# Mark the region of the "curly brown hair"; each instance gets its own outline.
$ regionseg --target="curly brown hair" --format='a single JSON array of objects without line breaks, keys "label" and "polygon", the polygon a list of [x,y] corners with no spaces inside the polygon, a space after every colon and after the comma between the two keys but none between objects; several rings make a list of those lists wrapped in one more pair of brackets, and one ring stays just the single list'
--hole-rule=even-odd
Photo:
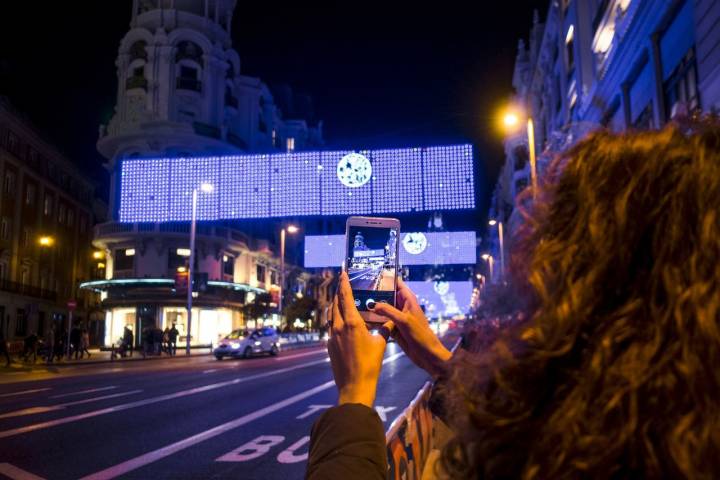
[{"label": "curly brown hair", "polygon": [[442,466],[453,477],[542,479],[551,478],[720,478],[720,125],[708,121],[689,132],[674,125],[658,131],[613,134],[598,131],[559,157],[550,166],[536,198],[526,210],[512,247],[511,273],[524,298],[527,320],[499,337],[484,353],[455,355],[447,386],[445,403],[456,437],[444,448]]}]

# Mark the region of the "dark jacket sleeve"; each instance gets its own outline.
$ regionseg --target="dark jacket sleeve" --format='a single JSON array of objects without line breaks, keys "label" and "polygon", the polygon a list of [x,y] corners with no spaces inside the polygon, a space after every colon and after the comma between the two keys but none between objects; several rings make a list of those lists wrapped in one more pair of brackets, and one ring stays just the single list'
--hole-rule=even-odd
[{"label": "dark jacket sleeve", "polygon": [[387,471],[387,455],[383,425],[377,413],[369,407],[359,404],[345,404],[327,410],[314,424],[311,431],[310,446],[306,480],[321,480],[386,479]]}]

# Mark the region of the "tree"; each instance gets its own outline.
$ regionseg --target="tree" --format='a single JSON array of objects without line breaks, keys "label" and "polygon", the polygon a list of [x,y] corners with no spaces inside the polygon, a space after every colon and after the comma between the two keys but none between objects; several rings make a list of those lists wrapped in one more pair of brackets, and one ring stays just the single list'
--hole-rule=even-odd
[{"label": "tree", "polygon": [[298,318],[304,321],[312,319],[312,314],[317,307],[317,301],[309,296],[304,296],[296,299],[284,308],[284,314],[287,324],[290,325]]},{"label": "tree", "polygon": [[268,293],[258,293],[251,302],[245,304],[243,311],[245,318],[254,320],[260,318],[265,318],[268,314],[272,313],[275,307],[271,305],[273,302],[272,296]]}]

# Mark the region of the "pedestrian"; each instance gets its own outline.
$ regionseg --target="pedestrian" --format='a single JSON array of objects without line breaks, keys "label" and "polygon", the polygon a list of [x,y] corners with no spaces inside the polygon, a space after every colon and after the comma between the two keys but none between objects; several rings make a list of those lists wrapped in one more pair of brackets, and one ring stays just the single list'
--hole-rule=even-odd
[{"label": "pedestrian", "polygon": [[70,335],[70,341],[69,358],[74,355],[74,358],[77,359],[81,351],[81,331],[80,326],[76,325],[71,328]]},{"label": "pedestrian", "polygon": [[51,323],[50,327],[45,334],[45,351],[46,357],[45,359],[47,363],[52,363],[53,359],[55,355],[55,344],[56,334],[55,327],[54,323]]},{"label": "pedestrian", "polygon": [[27,362],[31,356],[32,358],[32,363],[36,363],[37,360],[38,336],[33,332],[24,339],[24,343],[23,347],[22,358],[23,362]]},{"label": "pedestrian", "polygon": [[89,360],[91,355],[89,351],[89,346],[90,342],[89,337],[89,331],[85,328],[81,328],[80,345],[80,358],[83,358],[86,353]]},{"label": "pedestrian", "polygon": [[[437,464],[424,467],[435,478],[720,478],[720,416],[720,376],[715,373],[720,351],[720,125],[710,123],[614,136],[606,132],[594,133],[551,163],[537,192],[526,192],[519,202],[523,220],[512,236],[510,278],[518,311],[509,322],[497,322],[501,330],[486,348],[473,352],[460,349],[453,354],[435,337],[413,293],[399,279],[396,306],[380,303],[369,308],[389,321],[379,331],[392,334],[410,359],[436,380],[431,406],[454,431]],[[383,335],[371,335],[355,306],[347,273],[343,273],[333,306],[332,333],[328,346],[340,404],[326,411],[312,427],[306,478],[385,479],[388,471],[383,423],[372,409],[385,348]]]},{"label": "pedestrian", "polygon": [[130,357],[132,357],[134,341],[134,336],[132,330],[127,326],[125,326],[121,343],[121,350],[120,354],[122,358],[129,354]]},{"label": "pedestrian", "polygon": [[160,356],[162,352],[163,336],[163,330],[158,327],[153,326],[152,330],[153,344],[154,349],[153,351],[154,355]]},{"label": "pedestrian", "polygon": [[163,332],[162,343],[163,341],[163,351],[167,353],[169,355],[171,355],[170,345],[169,334],[170,330],[169,326],[166,326],[165,330]]},{"label": "pedestrian", "polygon": [[10,366],[12,362],[8,351],[8,347],[6,339],[2,328],[0,328],[0,355],[4,355],[6,360],[6,367]]},{"label": "pedestrian", "polygon": [[179,332],[176,327],[176,323],[172,323],[172,327],[168,333],[170,354],[174,356],[176,355],[177,345],[177,341],[179,334]]},{"label": "pedestrian", "polygon": [[153,340],[152,330],[149,325],[142,328],[141,333],[143,357],[145,357],[153,352],[152,342]]},{"label": "pedestrian", "polygon": [[55,357],[57,361],[62,360],[65,355],[65,353],[67,342],[67,330],[61,327],[56,331],[56,335],[54,344],[55,346]]}]

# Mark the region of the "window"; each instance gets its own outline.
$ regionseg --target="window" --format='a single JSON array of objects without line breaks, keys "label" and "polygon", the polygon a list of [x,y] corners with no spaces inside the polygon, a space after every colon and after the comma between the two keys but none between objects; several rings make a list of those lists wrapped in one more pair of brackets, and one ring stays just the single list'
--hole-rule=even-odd
[{"label": "window", "polygon": [[13,151],[17,148],[18,144],[18,140],[16,136],[11,132],[8,135],[8,150]]},{"label": "window", "polygon": [[115,250],[114,261],[114,268],[117,270],[132,270],[134,266],[134,261],[135,249],[119,249]]},{"label": "window", "polygon": [[87,222],[85,216],[80,216],[79,224],[81,233],[85,233],[86,232]]},{"label": "window", "polygon": [[22,237],[21,242],[23,247],[26,247],[30,244],[31,232],[29,228],[24,228]]},{"label": "window", "polygon": [[569,73],[574,67],[574,26],[570,25],[567,32],[566,39],[567,68]]},{"label": "window", "polygon": [[7,217],[0,219],[0,239],[5,240],[9,239],[10,227],[10,221]]},{"label": "window", "polygon": [[646,106],[641,112],[635,120],[633,124],[633,128],[638,129],[649,129],[653,128],[653,113],[652,102],[649,102]]},{"label": "window", "polygon": [[48,194],[46,194],[44,198],[44,204],[43,211],[45,216],[49,216],[52,214],[52,210],[53,204],[52,197]]},{"label": "window", "polygon": [[665,82],[664,87],[664,91],[667,121],[678,115],[689,115],[699,107],[699,97],[697,85],[697,72],[694,48],[691,48],[673,71]]},{"label": "window", "polygon": [[16,320],[16,324],[15,335],[20,337],[24,337],[27,333],[27,317],[24,309],[17,309]]},{"label": "window", "polygon": [[136,77],[143,77],[144,75],[144,66],[138,66],[133,69],[133,76]]},{"label": "window", "polygon": [[0,281],[4,281],[7,279],[8,267],[8,263],[5,261],[0,261]]},{"label": "window", "polygon": [[287,151],[289,152],[293,152],[295,149],[295,139],[291,137],[286,139],[286,143]]},{"label": "window", "polygon": [[235,260],[234,257],[232,257],[227,255],[223,255],[223,267],[222,265],[223,274],[232,276],[233,274],[234,276],[234,264]]},{"label": "window", "polygon": [[25,201],[26,205],[34,205],[35,201],[36,193],[36,189],[34,185],[30,184],[28,184],[26,188],[26,196]]},{"label": "window", "polygon": [[58,209],[58,222],[61,224],[65,222],[66,214],[66,208],[64,204],[59,204]]},{"label": "window", "polygon": [[13,195],[15,191],[15,181],[16,175],[12,172],[7,172],[5,176],[4,188],[4,192],[8,195]]},{"label": "window", "polygon": [[265,283],[266,279],[265,280],[266,274],[266,270],[265,266],[257,264],[256,269],[256,277],[258,282],[261,283]]},{"label": "window", "polygon": [[70,209],[69,209],[67,213],[67,225],[70,227],[72,227],[74,223],[74,211]]},{"label": "window", "polygon": [[189,248],[188,251],[188,255],[183,255],[179,252],[186,249],[179,248],[177,249],[168,249],[168,269],[173,272],[177,270],[178,267],[184,267],[187,265],[189,254]]},{"label": "window", "polygon": [[278,283],[278,272],[275,270],[271,270],[270,275],[270,281],[271,285],[277,285]]},{"label": "window", "polygon": [[30,285],[31,281],[30,280],[30,267],[28,266],[23,266],[21,269],[21,281],[22,285]]}]

